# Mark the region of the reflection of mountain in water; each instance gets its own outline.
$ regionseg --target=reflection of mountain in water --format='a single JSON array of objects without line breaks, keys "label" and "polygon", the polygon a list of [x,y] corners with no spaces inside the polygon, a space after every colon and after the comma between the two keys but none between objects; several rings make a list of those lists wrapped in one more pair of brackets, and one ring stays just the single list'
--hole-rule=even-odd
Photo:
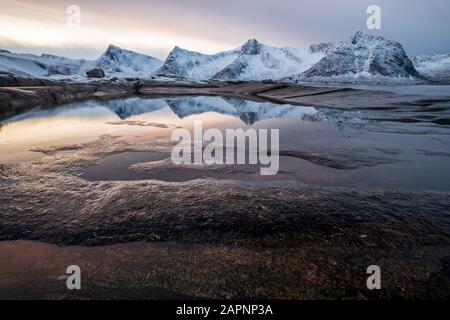
[{"label": "reflection of mountain in water", "polygon": [[303,107],[288,105],[281,105],[268,102],[258,102],[241,99],[203,96],[197,97],[187,97],[160,99],[152,99],[152,100],[136,98],[106,102],[104,105],[119,116],[122,120],[131,116],[151,112],[169,106],[174,113],[181,119],[193,115],[209,112],[214,112],[239,118],[245,123],[251,125],[260,120],[276,118],[299,118],[303,119],[306,116],[311,116],[316,114],[317,110],[310,107]]},{"label": "reflection of mountain in water", "polygon": [[77,103],[50,109],[45,109],[38,111],[19,114],[1,123],[9,123],[32,118],[44,118],[61,114],[68,116],[93,118],[105,116],[105,108],[115,114],[122,120],[135,116],[153,112],[166,108],[172,112],[180,119],[193,115],[211,112],[232,116],[241,119],[246,125],[251,125],[258,121],[270,119],[281,119],[292,118],[311,121],[319,121],[324,120],[349,122],[356,120],[353,114],[347,115],[343,112],[336,110],[317,109],[310,107],[277,104],[269,102],[258,102],[235,98],[216,97],[206,96],[198,96],[196,97],[180,97],[157,99],[130,98],[126,99],[103,101],[89,101]]},{"label": "reflection of mountain in water", "polygon": [[299,106],[275,104],[270,102],[258,102],[235,98],[222,98],[233,106],[238,112],[242,120],[247,124],[252,124],[258,121],[263,120],[277,118],[281,119],[286,118],[296,118],[303,119],[308,116],[316,115],[318,112],[315,108],[309,107],[303,107]]},{"label": "reflection of mountain in water", "polygon": [[103,104],[101,105],[106,107],[119,116],[120,119],[123,120],[135,115],[138,115],[155,111],[159,110],[167,106],[167,104],[164,100],[160,99],[150,99],[132,98],[121,100],[112,100],[101,103]]},{"label": "reflection of mountain in water", "polygon": [[219,97],[200,96],[198,97],[185,97],[169,99],[165,99],[166,102],[170,107],[175,114],[180,118],[184,118],[188,116],[193,115],[209,112],[215,112],[227,115],[239,116],[238,111],[233,106],[228,103],[223,99]]}]

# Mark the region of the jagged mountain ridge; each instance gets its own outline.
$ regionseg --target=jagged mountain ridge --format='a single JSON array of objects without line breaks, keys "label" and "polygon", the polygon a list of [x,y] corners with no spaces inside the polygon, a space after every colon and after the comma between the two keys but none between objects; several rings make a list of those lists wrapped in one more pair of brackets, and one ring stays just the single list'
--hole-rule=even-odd
[{"label": "jagged mountain ridge", "polygon": [[241,48],[229,51],[222,52],[212,55],[206,55],[196,52],[190,51],[176,47],[172,50],[158,74],[164,76],[169,76],[184,77],[196,80],[262,80],[271,79],[278,80],[294,73],[303,71],[310,67],[324,56],[322,52],[312,52],[308,49],[282,48],[271,47],[263,44],[252,38],[244,44]]}]

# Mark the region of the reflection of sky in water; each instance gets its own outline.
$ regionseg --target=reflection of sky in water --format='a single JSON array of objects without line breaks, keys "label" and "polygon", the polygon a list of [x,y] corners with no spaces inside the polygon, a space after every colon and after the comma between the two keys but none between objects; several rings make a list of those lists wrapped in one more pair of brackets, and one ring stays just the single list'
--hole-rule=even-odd
[{"label": "reflection of sky in water", "polygon": [[[294,118],[300,120],[306,116],[312,116],[318,112],[314,108],[272,104],[218,97],[184,97],[167,99],[149,99],[133,98],[122,100],[100,101],[92,101],[72,104],[52,109],[48,109],[20,114],[0,123],[0,162],[8,162],[35,158],[39,155],[29,151],[32,147],[79,143],[92,140],[103,134],[109,134],[118,135],[130,138],[138,136],[150,139],[163,136],[168,137],[176,126],[191,129],[194,121],[202,121],[205,128],[210,127],[216,127],[220,129],[242,127],[255,124],[255,122],[276,118]],[[165,128],[150,126],[129,125],[131,121],[139,121],[152,124],[166,124],[171,126]]]}]

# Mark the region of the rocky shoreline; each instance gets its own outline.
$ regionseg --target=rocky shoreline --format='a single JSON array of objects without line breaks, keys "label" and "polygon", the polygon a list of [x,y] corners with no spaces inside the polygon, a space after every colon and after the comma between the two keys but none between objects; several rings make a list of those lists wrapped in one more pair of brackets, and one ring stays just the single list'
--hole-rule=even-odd
[{"label": "rocky shoreline", "polygon": [[[423,193],[292,186],[243,185],[231,182],[203,180],[184,183],[165,183],[154,181],[130,182],[87,182],[78,177],[78,172],[92,161],[93,152],[102,153],[129,149],[130,147],[106,137],[94,144],[82,146],[75,155],[50,153],[48,157],[29,163],[1,167],[1,181],[7,183],[1,186],[0,256],[2,263],[1,279],[20,279],[22,274],[32,274],[26,290],[17,282],[0,281],[0,298],[75,298],[98,299],[115,297],[149,299],[207,298],[214,299],[258,298],[263,299],[414,299],[421,298],[448,299],[448,261],[450,254],[450,223],[446,208],[450,206],[448,193]],[[67,292],[59,278],[68,264],[83,265],[85,290],[81,292]],[[383,291],[372,292],[365,288],[365,269],[375,262],[383,267]]]},{"label": "rocky shoreline", "polygon": [[[0,273],[0,284],[0,298],[155,298],[201,298],[224,299],[244,298],[301,299],[358,299],[425,298],[448,299],[450,243],[449,192],[415,191],[313,186],[298,183],[251,181],[245,177],[238,181],[229,180],[224,173],[220,179],[198,179],[181,183],[154,180],[134,181],[87,181],[82,176],[85,168],[97,164],[108,155],[130,151],[169,153],[171,146],[160,141],[146,141],[141,144],[105,134],[93,142],[36,149],[46,155],[35,161],[0,165],[0,261],[4,261]],[[49,107],[80,100],[119,98],[123,96],[218,95],[273,102],[348,110],[372,110],[397,121],[430,122],[436,126],[449,124],[449,98],[397,94],[389,92],[305,86],[271,82],[215,82],[207,83],[146,81],[137,79],[92,81],[83,83],[56,82],[10,77],[0,87],[0,119],[38,107]],[[67,293],[57,280],[67,264],[79,263],[86,270],[87,290],[80,293]],[[382,265],[385,288],[378,292],[369,292],[365,286],[366,267],[374,263]],[[329,160],[303,153],[288,154],[321,165]],[[25,288],[20,283],[23,273],[36,275]]]},{"label": "rocky shoreline", "polygon": [[[449,194],[445,192],[416,192],[346,188],[316,187],[285,183],[279,184],[203,179],[179,183],[170,183],[152,180],[136,181],[89,182],[80,177],[84,168],[93,164],[106,155],[131,150],[138,151],[163,150],[160,142],[153,145],[130,144],[117,137],[105,136],[91,143],[48,149],[44,158],[35,161],[0,166],[0,257],[3,261],[2,278],[14,279],[17,272],[36,274],[26,292],[14,283],[0,281],[0,297],[33,298],[109,298],[113,296],[157,299],[182,297],[223,299],[244,298],[300,299],[323,298],[331,299],[448,298],[450,242]],[[56,280],[68,262],[85,266],[87,290],[79,293],[67,293]],[[386,286],[381,292],[369,292],[365,286],[365,268],[375,262],[383,267]],[[34,248],[34,259],[27,259],[28,248]],[[22,253],[4,260],[11,252]],[[131,284],[136,288],[132,291],[126,290]]]}]

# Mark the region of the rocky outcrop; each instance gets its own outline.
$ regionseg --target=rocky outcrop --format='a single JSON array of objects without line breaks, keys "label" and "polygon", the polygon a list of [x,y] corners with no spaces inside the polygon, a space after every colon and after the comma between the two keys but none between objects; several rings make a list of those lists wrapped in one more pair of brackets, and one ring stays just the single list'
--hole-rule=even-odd
[{"label": "rocky outcrop", "polygon": [[59,81],[53,81],[37,79],[18,78],[13,76],[2,76],[0,79],[0,119],[3,119],[20,111],[25,111],[38,106],[49,105],[47,106],[56,105],[89,99],[109,99],[121,97],[137,93],[138,81],[100,81],[85,83],[78,83]]},{"label": "rocky outcrop", "polygon": [[4,73],[0,73],[0,87],[18,87],[41,86],[52,86],[56,84],[57,82],[50,80],[46,79],[36,78],[18,77],[10,73],[2,72]]},{"label": "rocky outcrop", "polygon": [[103,69],[98,68],[87,71],[86,73],[89,79],[90,78],[103,78],[105,77],[105,73]]}]

